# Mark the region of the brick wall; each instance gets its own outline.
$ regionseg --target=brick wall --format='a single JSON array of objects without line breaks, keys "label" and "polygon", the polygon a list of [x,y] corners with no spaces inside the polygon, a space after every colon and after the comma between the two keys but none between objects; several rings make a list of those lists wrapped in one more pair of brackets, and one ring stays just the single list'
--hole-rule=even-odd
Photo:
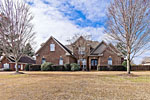
[{"label": "brick wall", "polygon": [[101,56],[100,61],[100,65],[103,65],[101,66],[105,65],[104,66],[107,65],[108,65],[108,59],[110,55],[112,59],[112,64],[115,65],[121,65],[122,63],[122,58],[118,56],[116,56],[118,55],[113,52],[108,48],[104,51],[102,58]]},{"label": "brick wall", "polygon": [[[74,59],[68,56],[66,56],[66,51],[56,42],[51,38],[50,39],[42,48],[38,53],[38,56],[36,58],[36,64],[41,64],[42,62],[42,58],[45,58],[46,60],[46,62],[50,62],[57,65],[59,64],[60,55],[63,59],[64,64],[67,63],[72,63],[73,62],[75,61],[71,60],[71,62],[70,62],[69,58],[70,59]],[[50,51],[50,44],[55,44],[55,51]]]}]

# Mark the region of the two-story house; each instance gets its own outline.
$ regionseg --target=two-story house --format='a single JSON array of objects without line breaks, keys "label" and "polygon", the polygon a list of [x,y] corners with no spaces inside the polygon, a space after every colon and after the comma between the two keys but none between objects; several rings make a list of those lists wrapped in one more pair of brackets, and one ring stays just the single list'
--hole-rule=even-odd
[{"label": "two-story house", "polygon": [[123,58],[124,58],[121,52],[111,44],[108,44],[103,41],[99,43],[100,42],[96,41],[87,40],[83,37],[82,36],[78,38],[75,42],[71,44],[66,46],[62,44],[57,40],[53,37],[51,36],[41,47],[36,53],[36,62],[37,64],[41,64],[45,62],[50,62],[57,65],[60,65],[72,63],[77,63],[81,65],[86,65],[87,69],[92,70],[96,70],[97,68],[97,66],[117,65],[118,65],[122,64]]}]

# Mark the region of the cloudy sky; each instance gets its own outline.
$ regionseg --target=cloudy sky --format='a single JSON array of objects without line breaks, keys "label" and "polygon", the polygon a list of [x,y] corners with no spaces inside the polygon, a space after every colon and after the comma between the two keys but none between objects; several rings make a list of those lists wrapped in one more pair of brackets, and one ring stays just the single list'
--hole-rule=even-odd
[{"label": "cloudy sky", "polygon": [[[106,9],[109,4],[110,0],[26,0],[27,3],[31,6],[31,10],[34,16],[33,24],[35,25],[34,29],[37,34],[36,33],[36,38],[35,40],[37,44],[36,49],[37,50],[40,46],[40,44],[46,41],[50,36],[54,36],[57,39],[64,44],[67,44],[66,40],[69,38],[71,38],[74,34],[78,33],[83,34],[87,34],[92,35],[92,39],[97,41],[106,40],[106,36],[104,33],[106,17]],[[140,57],[136,58],[135,58],[134,62],[138,64],[139,63],[140,63],[143,56],[148,55],[149,54],[145,54]]]}]

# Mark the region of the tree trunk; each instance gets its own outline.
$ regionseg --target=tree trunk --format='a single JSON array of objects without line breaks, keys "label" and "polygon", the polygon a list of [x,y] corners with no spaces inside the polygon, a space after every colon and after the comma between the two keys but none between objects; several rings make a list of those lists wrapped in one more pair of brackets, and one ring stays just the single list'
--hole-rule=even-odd
[{"label": "tree trunk", "polygon": [[128,51],[127,58],[127,73],[130,74],[130,53]]},{"label": "tree trunk", "polygon": [[20,72],[19,71],[18,66],[18,62],[15,63],[16,69],[16,73]]}]

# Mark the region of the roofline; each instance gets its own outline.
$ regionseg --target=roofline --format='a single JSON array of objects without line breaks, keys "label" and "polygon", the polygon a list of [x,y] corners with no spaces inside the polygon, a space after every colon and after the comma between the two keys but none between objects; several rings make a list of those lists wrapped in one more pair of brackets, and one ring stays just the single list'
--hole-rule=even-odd
[{"label": "roofline", "polygon": [[107,45],[105,46],[108,46],[106,42],[103,40],[102,40],[96,48],[93,48],[95,49],[91,51],[90,55],[103,43]]},{"label": "roofline", "polygon": [[52,37],[51,35],[50,38],[44,43],[45,44],[41,46],[35,54],[37,54],[46,44]]},{"label": "roofline", "polygon": [[[53,36],[50,36],[50,38],[46,41],[43,46],[40,47],[40,49],[35,54],[38,54],[38,53],[46,44],[50,39],[53,39],[65,52],[68,53],[73,56],[72,54],[70,54],[71,51],[69,52],[64,47],[66,47],[67,48],[66,46],[63,45],[64,45],[59,43],[60,42],[53,37]],[[63,45],[63,46],[62,46]],[[64,47],[63,46],[64,46]],[[68,50],[69,50],[69,49]]]},{"label": "roofline", "polygon": [[111,43],[108,44],[111,45],[121,54],[121,57],[122,55],[124,57],[123,53],[119,51],[116,47],[117,46],[115,46]]},{"label": "roofline", "polygon": [[[11,63],[16,63],[14,62],[13,62],[9,59],[4,55],[2,59],[1,58],[0,62],[2,62],[2,60],[6,57],[7,60]],[[35,60],[31,57],[26,55],[24,55],[20,57],[26,57],[27,57],[35,61],[37,60]],[[20,60],[22,58],[18,59]],[[17,62],[19,63],[21,62]]]}]

